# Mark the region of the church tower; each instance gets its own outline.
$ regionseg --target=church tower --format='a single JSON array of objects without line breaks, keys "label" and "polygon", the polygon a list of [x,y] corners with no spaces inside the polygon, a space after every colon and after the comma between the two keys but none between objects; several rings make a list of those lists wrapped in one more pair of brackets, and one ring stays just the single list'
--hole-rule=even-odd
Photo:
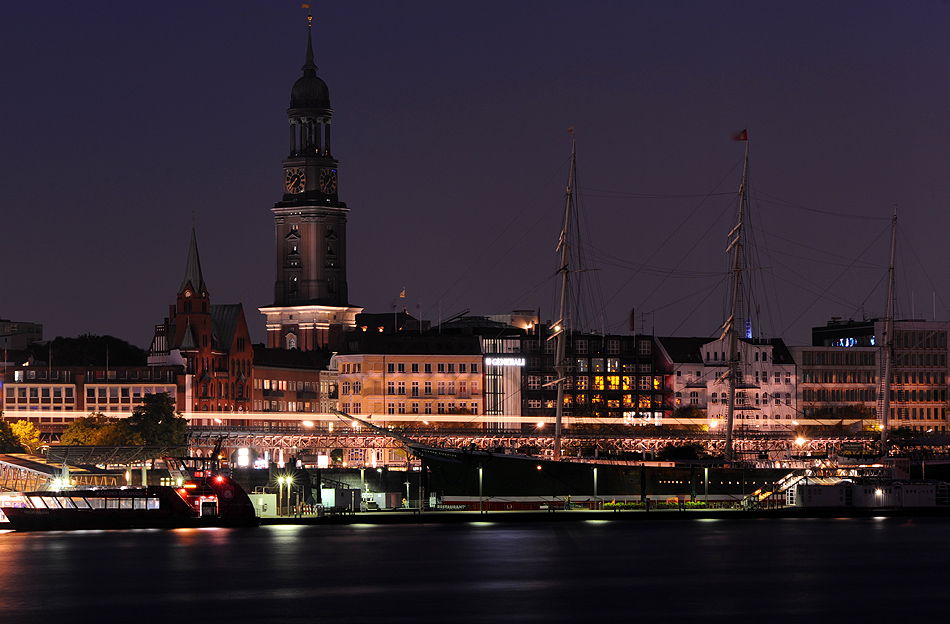
[{"label": "church tower", "polygon": [[266,317],[268,347],[309,351],[331,346],[338,334],[355,327],[355,317],[363,308],[349,306],[346,273],[346,228],[348,208],[339,198],[338,176],[339,164],[331,152],[331,110],[327,85],[317,74],[312,45],[312,18],[308,15],[308,39],[303,74],[293,85],[287,112],[290,132],[288,156],[283,159],[283,197],[272,209],[275,222],[275,258],[276,274],[273,305],[259,308]]}]

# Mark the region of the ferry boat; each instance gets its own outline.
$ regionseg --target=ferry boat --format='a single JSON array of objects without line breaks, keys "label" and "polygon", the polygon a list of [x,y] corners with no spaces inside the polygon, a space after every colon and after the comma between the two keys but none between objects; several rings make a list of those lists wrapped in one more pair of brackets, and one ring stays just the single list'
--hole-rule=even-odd
[{"label": "ferry boat", "polygon": [[194,479],[183,482],[180,486],[110,487],[73,488],[43,491],[0,494],[0,530],[7,529],[21,531],[42,530],[117,529],[150,528],[222,527],[258,526],[259,522],[252,503],[245,491],[229,477],[218,475],[201,480]]}]

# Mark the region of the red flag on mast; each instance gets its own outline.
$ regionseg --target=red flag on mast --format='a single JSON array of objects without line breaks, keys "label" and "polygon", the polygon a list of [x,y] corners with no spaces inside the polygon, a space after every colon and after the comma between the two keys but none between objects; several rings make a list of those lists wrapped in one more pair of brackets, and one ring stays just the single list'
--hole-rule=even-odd
[{"label": "red flag on mast", "polygon": [[734,140],[739,141],[747,141],[748,139],[747,135],[747,131],[745,128],[743,131],[734,137]]}]

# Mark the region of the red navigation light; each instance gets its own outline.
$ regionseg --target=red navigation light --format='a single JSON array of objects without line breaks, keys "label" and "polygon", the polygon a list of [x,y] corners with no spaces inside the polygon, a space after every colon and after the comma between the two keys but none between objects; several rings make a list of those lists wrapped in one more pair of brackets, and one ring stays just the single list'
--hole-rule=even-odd
[{"label": "red navigation light", "polygon": [[220,475],[218,475],[215,480],[216,480],[217,483],[223,483],[224,481],[224,477]]}]

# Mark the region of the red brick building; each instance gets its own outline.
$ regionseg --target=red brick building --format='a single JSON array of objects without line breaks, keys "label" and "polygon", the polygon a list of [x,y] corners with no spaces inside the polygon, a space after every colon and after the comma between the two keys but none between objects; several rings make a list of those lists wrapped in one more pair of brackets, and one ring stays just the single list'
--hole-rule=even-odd
[{"label": "red brick building", "polygon": [[251,408],[251,394],[253,371],[253,349],[243,310],[242,304],[212,305],[209,292],[203,279],[195,234],[193,229],[184,277],[174,305],[170,306],[169,316],[155,328],[155,334],[149,350],[149,366],[180,365],[184,367],[184,386],[178,396],[178,408],[183,412],[248,412]]}]

